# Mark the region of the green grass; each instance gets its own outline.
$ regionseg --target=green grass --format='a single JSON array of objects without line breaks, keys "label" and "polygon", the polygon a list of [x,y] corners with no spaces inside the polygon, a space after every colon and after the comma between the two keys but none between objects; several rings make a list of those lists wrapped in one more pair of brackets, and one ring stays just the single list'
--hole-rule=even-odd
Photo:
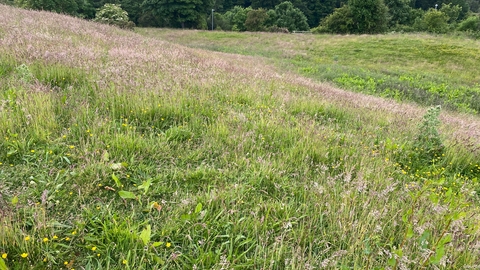
[{"label": "green grass", "polygon": [[479,42],[459,37],[443,36],[432,36],[424,34],[395,34],[371,36],[292,35],[281,35],[265,33],[230,33],[199,31],[180,31],[149,29],[140,29],[139,32],[144,35],[163,39],[186,46],[215,51],[263,57],[274,63],[282,72],[292,72],[321,81],[327,81],[346,89],[393,99],[400,101],[413,101],[423,105],[441,105],[445,108],[477,114],[480,112],[480,78],[476,68],[480,62]]},{"label": "green grass", "polygon": [[[459,115],[443,109],[439,124],[425,124],[441,133],[419,134],[424,108],[335,89],[327,85],[305,81],[298,76],[279,76],[261,56],[247,57],[188,48],[130,32],[50,13],[20,10],[0,5],[0,32],[5,33],[0,49],[0,225],[0,269],[180,269],[384,269],[457,269],[475,267],[480,257],[478,250],[479,232],[480,120],[475,115]],[[249,34],[167,31],[170,36],[204,35],[235,42]],[[285,39],[286,35],[255,34],[258,43]],[[291,63],[283,69],[298,71],[293,61],[272,57],[278,63]],[[284,54],[286,50],[268,49],[264,55]],[[322,36],[332,42],[342,37]],[[418,142],[430,142],[418,150]],[[445,148],[436,147],[437,138]]]}]

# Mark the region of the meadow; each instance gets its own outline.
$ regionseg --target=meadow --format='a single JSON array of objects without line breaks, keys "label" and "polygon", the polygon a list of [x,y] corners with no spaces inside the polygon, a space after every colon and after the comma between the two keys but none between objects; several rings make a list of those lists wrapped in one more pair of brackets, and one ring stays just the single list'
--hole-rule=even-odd
[{"label": "meadow", "polygon": [[[308,36],[139,29],[133,32],[52,13],[22,10],[0,4],[0,270],[9,269],[474,269],[480,266],[480,121],[477,104],[478,74],[470,69],[480,62],[475,51],[477,41],[423,35],[365,36]],[[406,70],[413,85],[429,82],[446,83],[445,93],[458,86],[472,95],[469,101],[462,93],[457,97],[420,100],[405,95],[398,99],[365,94],[362,88],[348,92],[325,82],[356,74],[362,79],[359,66],[370,76],[387,76],[391,70]],[[401,38],[403,44],[419,42],[434,43],[437,37],[447,46],[466,48],[453,51],[448,59],[426,56],[415,62],[422,53],[388,58],[390,62],[382,64],[351,52],[353,59],[342,59],[346,54],[340,47],[368,44],[376,40],[383,53],[394,50],[387,45]],[[315,42],[339,45],[332,56],[315,58],[322,54]],[[312,53],[304,52],[302,59],[294,45],[311,42]],[[350,85],[340,83],[351,91],[360,83]]]},{"label": "meadow", "polygon": [[394,99],[398,101],[411,101],[424,105],[441,105],[447,109],[479,114],[480,110],[480,77],[477,66],[480,59],[480,41],[453,35],[448,36],[421,34],[405,34],[391,33],[383,35],[306,35],[302,34],[284,35],[265,33],[228,33],[205,31],[178,31],[166,29],[139,29],[139,33],[147,36],[156,37],[186,46],[208,50],[263,57],[282,70],[296,73],[300,76],[311,78],[321,82],[328,82],[343,89]]}]

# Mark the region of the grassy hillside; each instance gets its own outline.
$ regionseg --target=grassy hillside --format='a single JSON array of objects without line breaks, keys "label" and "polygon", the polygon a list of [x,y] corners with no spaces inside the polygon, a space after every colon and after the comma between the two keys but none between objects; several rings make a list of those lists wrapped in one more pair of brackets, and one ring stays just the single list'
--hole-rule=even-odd
[{"label": "grassy hillside", "polygon": [[[480,120],[477,116],[430,109],[338,89],[288,71],[290,66],[279,68],[262,57],[214,52],[181,46],[157,37],[148,38],[135,33],[51,13],[27,11],[0,5],[0,269],[381,269],[447,269],[475,268],[480,260],[480,213],[479,209],[480,141]],[[286,36],[264,34],[264,44]],[[170,32],[174,35],[187,35],[188,31]],[[219,33],[227,38],[239,34]]]},{"label": "grassy hillside", "polygon": [[245,55],[262,56],[286,71],[295,71],[299,75],[330,82],[342,88],[383,97],[393,98],[399,101],[406,100],[425,105],[441,105],[445,108],[478,114],[480,113],[480,76],[477,68],[480,64],[480,41],[458,37],[436,36],[421,34],[358,35],[348,36],[316,35],[282,35],[266,33],[230,33],[199,31],[182,31],[151,29],[140,29],[143,35],[156,37],[191,47]]}]

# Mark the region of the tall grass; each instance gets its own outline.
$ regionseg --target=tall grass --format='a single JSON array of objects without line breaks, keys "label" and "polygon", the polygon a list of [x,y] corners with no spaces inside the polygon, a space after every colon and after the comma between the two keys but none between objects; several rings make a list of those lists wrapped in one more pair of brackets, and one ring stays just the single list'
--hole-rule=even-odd
[{"label": "tall grass", "polygon": [[11,269],[252,269],[366,269],[475,268],[479,259],[479,232],[478,192],[480,129],[478,117],[442,112],[438,135],[445,147],[443,153],[416,167],[411,152],[425,150],[415,148],[425,108],[344,91],[303,78],[278,73],[262,59],[192,49],[113,28],[55,14],[22,10],[0,5],[0,90],[0,263]]},{"label": "tall grass", "polygon": [[321,81],[327,81],[345,89],[393,99],[400,101],[413,101],[422,105],[441,105],[446,109],[478,114],[480,110],[480,79],[476,68],[479,64],[478,56],[480,53],[478,41],[452,36],[435,36],[423,34],[399,34],[351,36],[315,35],[280,35],[265,33],[241,33],[229,34],[218,32],[196,31],[178,31],[151,29],[142,29],[138,31],[146,36],[155,37],[191,47],[244,55],[260,56],[275,64],[280,70],[292,72]]}]

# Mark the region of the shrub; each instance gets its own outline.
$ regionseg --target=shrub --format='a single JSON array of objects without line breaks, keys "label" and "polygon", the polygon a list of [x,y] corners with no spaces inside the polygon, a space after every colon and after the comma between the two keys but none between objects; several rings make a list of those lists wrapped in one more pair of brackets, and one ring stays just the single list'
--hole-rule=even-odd
[{"label": "shrub", "polygon": [[437,129],[440,123],[439,118],[438,120],[441,109],[440,105],[438,106],[429,108],[423,118],[423,122],[420,124],[419,128],[418,133],[415,138],[413,143],[410,155],[410,160],[413,165],[420,167],[424,167],[434,163],[440,159],[444,153],[445,149],[438,131]]},{"label": "shrub", "polygon": [[274,10],[269,10],[267,13],[268,16],[267,25],[272,26],[276,26],[280,28],[286,28],[290,31],[308,31],[309,28],[306,17],[301,10],[297,8],[290,2],[286,1],[287,2],[283,2],[276,6]]},{"label": "shrub", "polygon": [[264,31],[265,29],[265,21],[267,20],[268,16],[266,10],[262,9],[259,9],[255,10],[251,10],[247,13],[247,17],[245,22],[245,26],[247,31]]},{"label": "shrub", "polygon": [[111,4],[106,4],[101,8],[100,8],[96,14],[94,21],[107,24],[119,26],[121,28],[132,29],[136,26],[133,22],[129,21],[128,13],[119,6],[121,5]]},{"label": "shrub", "polygon": [[345,34],[351,32],[354,24],[353,19],[350,8],[348,5],[343,6],[343,7],[336,9],[333,13],[328,16],[322,21],[321,26],[319,30],[328,32],[333,33]]},{"label": "shrub", "polygon": [[242,31],[246,31],[245,22],[247,18],[247,15],[251,8],[244,8],[240,6],[235,6],[234,8],[226,12],[224,15],[225,20],[227,24],[231,26],[231,29],[226,28],[225,30]]},{"label": "shrub", "polygon": [[434,33],[445,33],[447,32],[449,27],[448,22],[449,19],[448,15],[441,11],[433,9],[430,9],[430,10],[426,12],[423,18],[423,23],[426,31],[428,31]]},{"label": "shrub", "polygon": [[388,9],[383,0],[349,0],[348,4],[350,8],[352,17],[354,23],[353,25],[352,32],[361,34],[366,33],[368,34],[381,33],[386,31],[387,27]]},{"label": "shrub", "polygon": [[457,30],[462,31],[470,31],[474,32],[476,31],[480,31],[480,18],[477,16],[472,16],[459,23]]}]

